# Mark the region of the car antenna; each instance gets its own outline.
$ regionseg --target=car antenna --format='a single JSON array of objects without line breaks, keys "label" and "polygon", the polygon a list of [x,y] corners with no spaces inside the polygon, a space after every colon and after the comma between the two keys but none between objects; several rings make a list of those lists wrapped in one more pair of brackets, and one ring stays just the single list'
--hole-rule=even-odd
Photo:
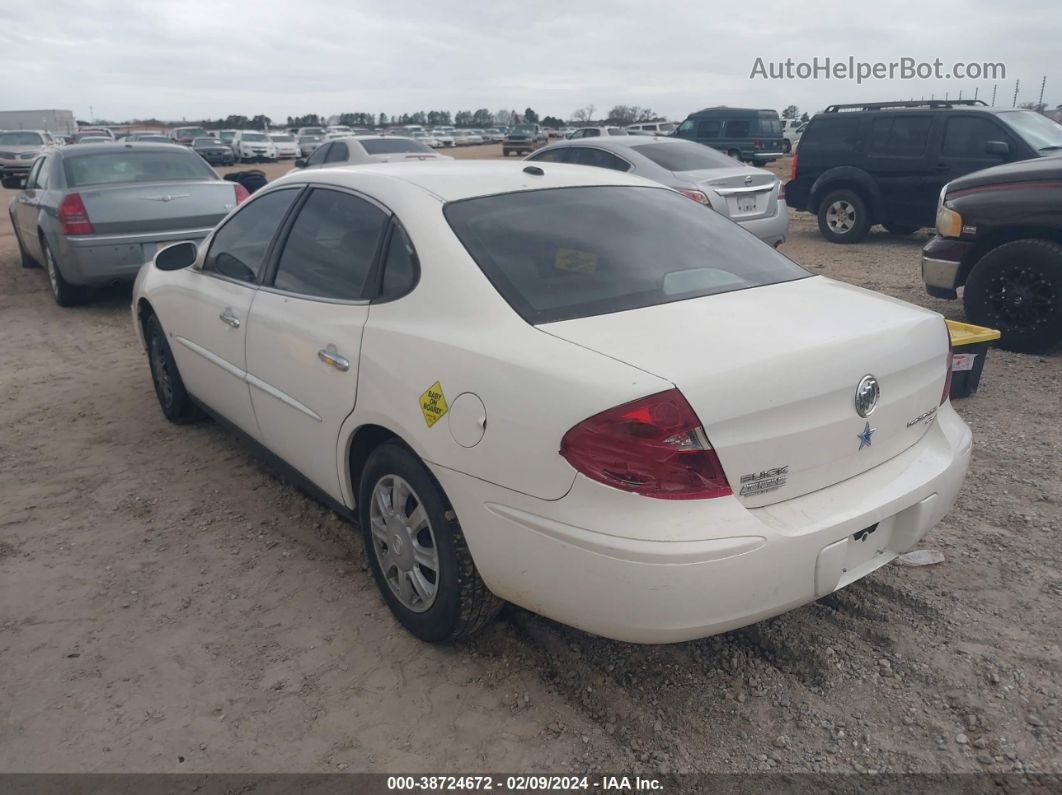
[{"label": "car antenna", "polygon": [[544,170],[540,167],[532,165],[524,167],[523,170],[526,173],[538,176],[544,175]]}]

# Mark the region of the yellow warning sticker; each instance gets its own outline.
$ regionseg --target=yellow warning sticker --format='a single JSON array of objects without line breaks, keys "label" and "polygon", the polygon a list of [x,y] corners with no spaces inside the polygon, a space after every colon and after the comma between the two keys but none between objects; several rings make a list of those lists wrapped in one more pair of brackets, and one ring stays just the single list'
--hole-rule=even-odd
[{"label": "yellow warning sticker", "polygon": [[591,252],[565,248],[558,248],[555,259],[555,269],[560,270],[584,273],[592,273],[596,271],[598,259],[597,255]]},{"label": "yellow warning sticker", "polygon": [[419,397],[420,407],[427,425],[430,429],[449,409],[439,381],[437,381]]}]

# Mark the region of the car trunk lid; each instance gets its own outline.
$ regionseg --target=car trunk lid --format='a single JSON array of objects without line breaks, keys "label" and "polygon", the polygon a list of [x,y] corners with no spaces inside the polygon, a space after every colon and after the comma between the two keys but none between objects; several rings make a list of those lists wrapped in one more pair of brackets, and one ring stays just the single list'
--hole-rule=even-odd
[{"label": "car trunk lid", "polygon": [[234,183],[218,180],[172,181],[79,187],[76,191],[80,195],[96,235],[135,234],[209,228],[217,224],[236,204]]},{"label": "car trunk lid", "polygon": [[728,169],[708,169],[675,173],[679,177],[717,194],[721,201],[712,200],[713,209],[718,202],[725,206],[724,214],[737,222],[775,215],[777,208],[778,178],[769,172],[739,166]]},{"label": "car trunk lid", "polygon": [[[694,408],[719,456],[735,495],[748,507],[759,507],[805,494],[853,477],[898,455],[920,439],[933,420],[943,387],[948,344],[943,322],[935,313],[823,277],[817,277],[611,314],[542,325],[539,329],[632,365],[674,383]],[[856,385],[869,373],[881,384],[878,407],[865,419],[855,409]]]}]

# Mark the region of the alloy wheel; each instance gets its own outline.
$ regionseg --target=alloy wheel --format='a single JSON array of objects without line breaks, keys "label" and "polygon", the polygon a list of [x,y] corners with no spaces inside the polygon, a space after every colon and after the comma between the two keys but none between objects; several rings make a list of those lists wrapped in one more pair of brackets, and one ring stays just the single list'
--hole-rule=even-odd
[{"label": "alloy wheel", "polygon": [[393,593],[405,607],[415,612],[426,612],[435,601],[439,585],[439,554],[433,529],[422,501],[407,481],[396,475],[388,475],[379,479],[373,489],[369,508],[370,526],[373,550],[385,579]]},{"label": "alloy wheel", "polygon": [[1032,333],[1049,320],[1057,299],[1052,285],[1040,270],[1015,263],[1004,266],[989,282],[986,297],[987,309],[1000,325],[1011,332]]},{"label": "alloy wheel", "polygon": [[162,339],[158,333],[153,333],[150,340],[150,354],[153,374],[160,398],[167,409],[172,406],[174,396],[172,375],[169,366],[169,362]]},{"label": "alloy wheel", "polygon": [[50,248],[45,245],[44,250],[46,262],[46,269],[50,286],[54,296],[58,297],[59,293],[58,273],[56,264]]},{"label": "alloy wheel", "polygon": [[844,200],[839,200],[834,202],[828,207],[826,215],[826,220],[829,227],[832,231],[839,235],[847,234],[854,226],[856,221],[856,214],[855,209],[852,204]]}]

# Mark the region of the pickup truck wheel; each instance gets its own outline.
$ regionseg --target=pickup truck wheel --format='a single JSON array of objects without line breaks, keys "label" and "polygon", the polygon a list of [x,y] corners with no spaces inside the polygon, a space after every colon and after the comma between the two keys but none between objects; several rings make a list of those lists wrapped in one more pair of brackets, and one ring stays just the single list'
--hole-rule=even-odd
[{"label": "pickup truck wheel", "polygon": [[49,246],[42,236],[41,243],[45,261],[45,265],[52,294],[55,301],[60,307],[71,307],[83,303],[86,298],[86,288],[69,284],[64,278],[59,266]]},{"label": "pickup truck wheel", "polygon": [[474,635],[491,621],[503,604],[481,581],[467,546],[458,520],[444,493],[422,462],[401,444],[393,441],[377,446],[365,464],[359,490],[358,513],[372,573],[387,605],[400,623],[415,636],[427,642],[453,641]]},{"label": "pickup truck wheel", "polygon": [[188,395],[164,332],[158,319],[154,314],[149,314],[144,321],[144,333],[153,383],[160,406],[165,417],[175,424],[187,424],[200,418],[202,414]]},{"label": "pickup truck wheel", "polygon": [[870,226],[869,213],[865,202],[858,193],[847,189],[840,189],[828,193],[819,204],[818,221],[820,232],[828,242],[847,244],[859,242],[865,238]]},{"label": "pickup truck wheel", "polygon": [[1062,342],[1062,245],[1043,239],[1015,240],[1001,245],[982,256],[965,282],[964,304],[967,317],[971,322],[999,329],[1002,333],[1001,347],[1020,352],[1038,352],[1047,350]]},{"label": "pickup truck wheel", "polygon": [[783,139],[783,149],[784,153],[789,154],[792,149],[792,142],[788,139]]}]

